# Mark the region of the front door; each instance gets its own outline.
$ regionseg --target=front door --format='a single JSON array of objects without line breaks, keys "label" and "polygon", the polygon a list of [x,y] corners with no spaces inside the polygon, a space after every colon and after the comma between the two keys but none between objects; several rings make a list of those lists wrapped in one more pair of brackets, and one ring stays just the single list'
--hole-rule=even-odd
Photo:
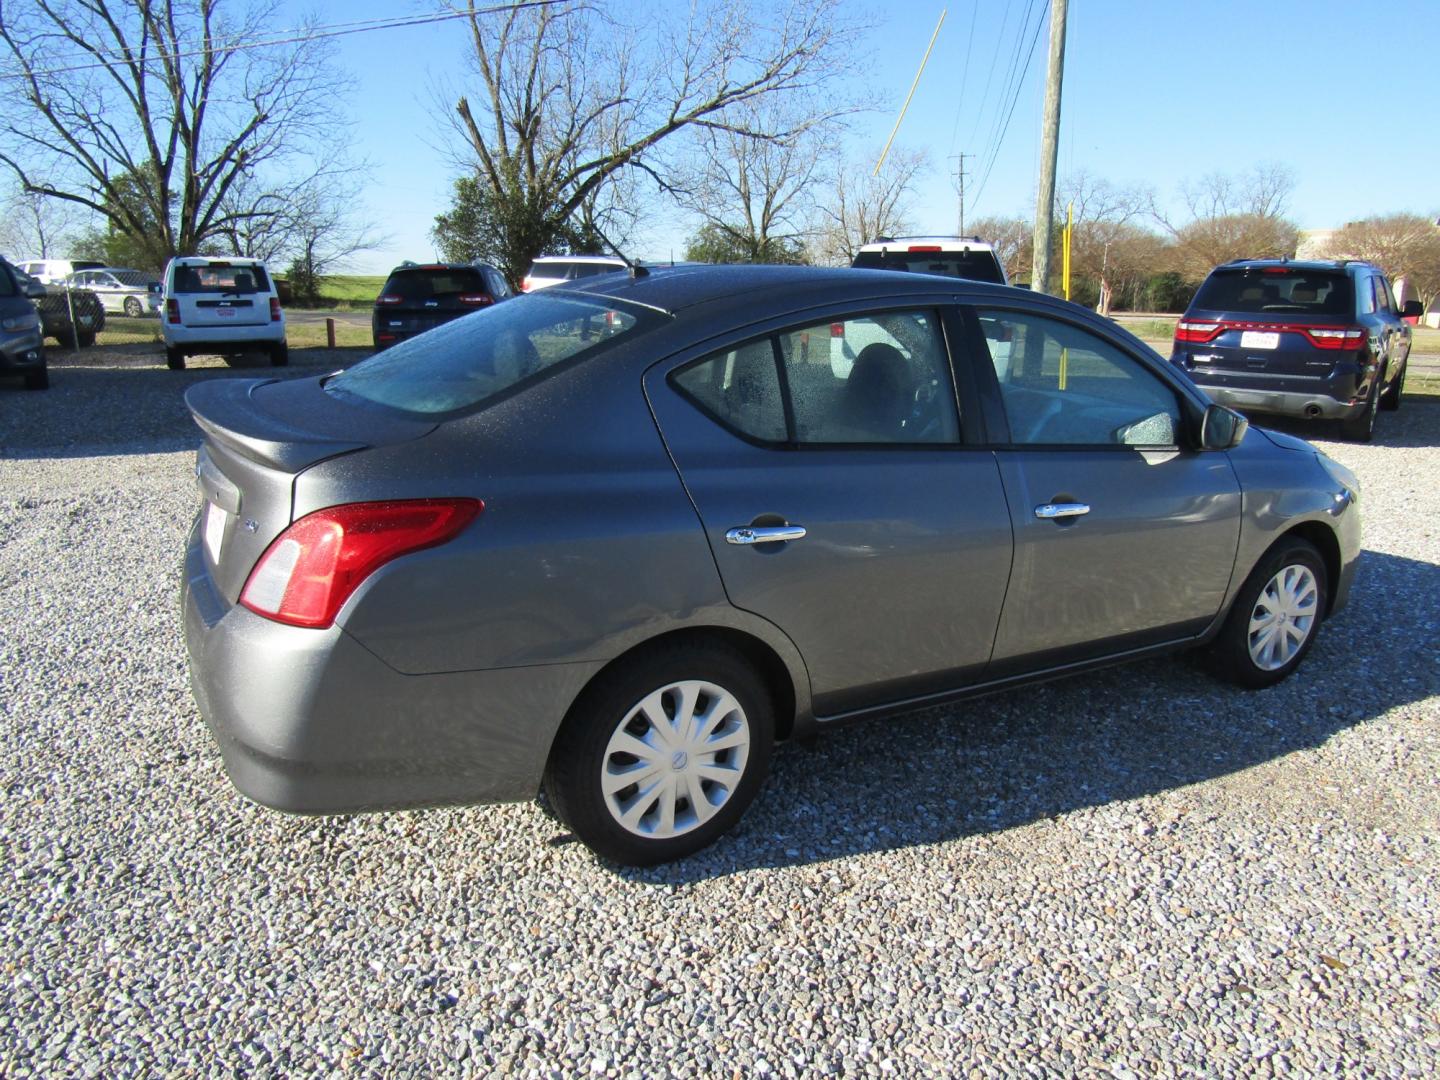
[{"label": "front door", "polygon": [[703,357],[651,369],[645,385],[668,446],[699,514],[731,603],[774,622],[794,641],[809,669],[816,711],[821,717],[930,693],[979,679],[989,661],[1011,563],[1011,526],[994,454],[964,444],[942,327],[934,309],[884,312],[793,327],[719,349]]},{"label": "front door", "polygon": [[1183,434],[1184,416],[1176,390],[1139,358],[1083,327],[1032,313],[988,309],[978,313],[991,354],[1008,434],[996,451],[1010,507],[1016,544],[1014,568],[996,641],[994,675],[1047,667],[1199,634],[1219,613],[1234,568],[1242,506],[1238,482],[1225,453],[1192,450]]}]

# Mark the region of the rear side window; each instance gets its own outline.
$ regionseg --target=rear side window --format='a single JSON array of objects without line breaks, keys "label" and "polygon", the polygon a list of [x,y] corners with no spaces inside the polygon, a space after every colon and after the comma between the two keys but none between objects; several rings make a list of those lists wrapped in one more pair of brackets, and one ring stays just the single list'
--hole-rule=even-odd
[{"label": "rear side window", "polygon": [[386,283],[383,295],[397,297],[403,301],[419,301],[452,297],[469,294],[490,294],[484,275],[478,269],[458,268],[440,269],[416,269],[393,273]]},{"label": "rear side window", "polygon": [[959,422],[944,343],[935,314],[926,310],[879,314],[799,327],[711,356],[681,370],[672,379],[679,390],[722,424],[754,440],[795,445],[874,444],[945,444],[959,441]]},{"label": "rear side window", "polygon": [[931,274],[995,283],[1005,283],[997,258],[992,251],[927,251],[897,248],[883,251],[862,251],[856,255],[853,266],[857,268],[869,268]]},{"label": "rear side window", "polygon": [[1277,267],[1216,270],[1203,283],[1192,304],[1192,308],[1224,312],[1328,315],[1345,317],[1354,312],[1354,290],[1349,276],[1344,273]]},{"label": "rear side window", "polygon": [[664,317],[650,312],[633,313],[571,298],[554,298],[538,292],[487,308],[407,340],[327,380],[324,389],[428,417],[465,411],[573,363],[588,361],[660,324]]},{"label": "rear side window", "polygon": [[173,275],[173,292],[180,294],[232,294],[248,295],[258,293],[267,293],[272,289],[264,267],[252,264],[234,265],[222,261],[203,265],[183,265],[175,267]]}]

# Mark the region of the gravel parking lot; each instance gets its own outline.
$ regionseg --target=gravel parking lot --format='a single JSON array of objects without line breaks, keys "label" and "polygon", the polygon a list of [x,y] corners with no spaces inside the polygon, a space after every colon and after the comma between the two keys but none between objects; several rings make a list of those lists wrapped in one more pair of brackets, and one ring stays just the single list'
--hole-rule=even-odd
[{"label": "gravel parking lot", "polygon": [[[536,804],[327,819],[291,819],[246,803],[231,788],[188,692],[177,608],[179,555],[197,503],[190,464],[198,438],[180,404],[181,389],[199,379],[259,374],[210,365],[175,374],[145,349],[56,362],[47,394],[0,388],[0,1075],[32,1075],[785,1075],[1440,1075],[1440,403],[1413,403],[1380,419],[1375,445],[1323,444],[1363,479],[1367,548],[1348,612],[1326,628],[1297,678],[1255,695],[1219,686],[1188,660],[1155,661],[839,732],[778,753],[773,778],[737,832],[697,858],[655,871],[619,872],[599,863]],[[345,356],[296,351],[293,377],[339,367]]]}]

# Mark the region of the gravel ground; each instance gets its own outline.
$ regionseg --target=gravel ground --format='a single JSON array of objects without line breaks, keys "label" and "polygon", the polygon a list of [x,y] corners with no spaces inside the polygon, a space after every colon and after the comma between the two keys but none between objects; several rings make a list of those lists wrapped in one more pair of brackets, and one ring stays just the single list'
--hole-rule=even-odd
[{"label": "gravel ground", "polygon": [[[618,872],[596,861],[535,804],[315,820],[281,817],[235,795],[188,694],[176,602],[179,552],[196,502],[179,387],[224,369],[175,375],[140,353],[56,366],[50,393],[0,392],[0,1075],[33,1075],[818,1075],[1437,1075],[1440,1071],[1440,844],[1440,405],[1418,404],[1382,418],[1374,446],[1325,445],[1363,478],[1367,549],[1348,612],[1325,628],[1300,677],[1256,695],[1219,687],[1186,660],[1151,662],[840,732],[778,753],[774,776],[736,833],[696,859],[650,872]],[[295,375],[337,366],[342,357],[297,353]]]}]

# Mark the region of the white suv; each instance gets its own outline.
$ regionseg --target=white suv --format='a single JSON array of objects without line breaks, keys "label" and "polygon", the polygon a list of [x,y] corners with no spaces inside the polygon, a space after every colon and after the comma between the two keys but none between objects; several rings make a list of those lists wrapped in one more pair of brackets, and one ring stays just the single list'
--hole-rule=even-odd
[{"label": "white suv", "polygon": [[934,274],[1008,285],[1007,275],[991,244],[977,237],[949,236],[916,236],[894,238],[882,237],[861,247],[852,262],[852,267],[882,269]]},{"label": "white suv", "polygon": [[285,338],[285,319],[274,283],[262,260],[247,258],[176,257],[169,262],[164,275],[162,333],[169,368],[183,369],[187,354],[212,353],[230,357],[256,351],[267,351],[274,366],[288,364],[288,350]]},{"label": "white suv", "polygon": [[543,256],[535,259],[522,282],[522,291],[527,293],[573,280],[627,269],[625,261],[609,256]]}]

